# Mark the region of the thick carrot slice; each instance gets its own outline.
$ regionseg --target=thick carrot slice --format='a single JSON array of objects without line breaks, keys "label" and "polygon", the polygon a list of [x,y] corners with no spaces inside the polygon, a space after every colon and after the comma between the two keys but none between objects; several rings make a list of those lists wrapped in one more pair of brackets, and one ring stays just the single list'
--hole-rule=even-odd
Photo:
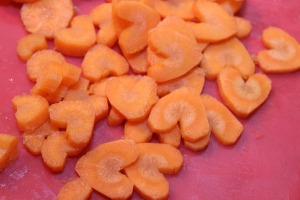
[{"label": "thick carrot slice", "polygon": [[151,139],[153,134],[151,130],[149,128],[147,124],[147,120],[145,120],[143,121],[138,123],[126,122],[124,128],[124,137],[129,139],[133,139],[136,143],[140,143],[149,142]]},{"label": "thick carrot slice", "polygon": [[89,185],[85,180],[80,178],[77,178],[68,182],[60,189],[59,193],[56,198],[58,200],[88,200],[91,195],[93,191],[91,187]]},{"label": "thick carrot slice", "polygon": [[76,66],[66,62],[62,65],[62,78],[61,85],[63,85],[69,87],[74,84],[79,80],[81,72],[81,69]]},{"label": "thick carrot slice", "polygon": [[236,118],[229,110],[227,110],[229,109],[216,99],[211,96],[203,94],[201,97],[206,110],[207,117],[211,128],[211,130],[214,135],[218,140],[221,143],[225,145],[231,145],[235,143],[237,141],[241,134],[243,130],[243,126]]},{"label": "thick carrot slice", "polygon": [[122,76],[113,78],[107,83],[106,90],[107,97],[112,106],[116,108],[128,121],[135,122],[139,122],[147,117],[153,105],[157,102],[158,98],[156,92],[157,85],[154,80],[146,76],[131,76]]},{"label": "thick carrot slice", "polygon": [[154,3],[154,9],[164,18],[171,15],[176,15],[185,20],[191,20],[194,18],[193,9],[194,4],[195,0],[156,0]]},{"label": "thick carrot slice", "polygon": [[220,4],[228,13],[233,15],[234,14],[238,12],[244,3],[244,0],[216,0],[216,2]]},{"label": "thick carrot slice", "polygon": [[89,93],[92,94],[99,96],[107,97],[106,96],[106,88],[107,82],[113,78],[111,77],[107,78],[106,78],[99,80],[101,81],[96,82],[89,87]]},{"label": "thick carrot slice", "polygon": [[49,118],[49,114],[48,111],[49,105],[46,99],[40,96],[36,95],[22,95],[20,96],[16,96],[12,99],[12,103],[14,108],[16,111],[15,115],[19,129],[24,132],[31,132],[38,128],[41,125]]},{"label": "thick carrot slice", "polygon": [[103,45],[98,44],[89,50],[85,56],[81,67],[83,75],[85,78],[93,82],[99,81],[100,79],[108,77],[109,75],[113,75],[118,76],[123,75],[127,73],[129,69],[129,66],[125,58],[110,48]]},{"label": "thick carrot slice", "polygon": [[166,144],[144,143],[140,143],[142,144],[137,144],[139,148],[140,154],[138,159],[135,163],[130,166],[125,168],[125,172],[128,177],[133,183],[137,191],[140,195],[146,199],[167,199],[169,192],[169,185],[163,174],[177,174],[180,170],[183,164],[183,158],[179,150],[170,145]]},{"label": "thick carrot slice", "polygon": [[235,17],[236,24],[237,28],[236,27],[237,31],[236,36],[238,38],[244,38],[246,37],[251,33],[252,29],[252,25],[250,21],[244,18],[240,17]]},{"label": "thick carrot slice", "polygon": [[191,70],[191,71],[184,75],[180,77],[166,82],[160,83],[158,83],[157,92],[158,96],[161,97],[166,95],[175,90],[185,86],[185,87],[189,87],[193,88],[200,94],[202,91],[204,85],[205,79],[204,71],[200,68],[195,68]]},{"label": "thick carrot slice", "polygon": [[197,152],[205,149],[209,144],[210,138],[210,134],[209,134],[200,140],[195,142],[191,142],[184,140],[183,140],[185,148],[186,148],[192,151]]},{"label": "thick carrot slice", "polygon": [[264,72],[269,73],[286,73],[296,71],[300,69],[300,46],[296,39],[284,31],[279,28],[273,27],[269,27],[263,31],[262,40],[264,44],[269,50],[263,50],[259,52],[257,59],[258,59],[258,63],[260,67]]},{"label": "thick carrot slice", "polygon": [[46,96],[45,97],[49,103],[50,104],[57,103],[61,101],[65,96],[67,93],[68,89],[69,88],[63,85],[60,85],[55,92],[50,94]]},{"label": "thick carrot slice", "polygon": [[27,31],[31,33],[36,33],[44,36],[48,38],[53,38],[55,31],[59,30],[68,26],[70,21],[74,14],[73,4],[71,0],[39,0],[29,3],[23,4],[21,11],[21,19]]},{"label": "thick carrot slice", "polygon": [[201,67],[205,70],[205,75],[207,79],[215,80],[222,69],[228,66],[236,68],[240,72],[244,78],[247,78],[253,74],[255,70],[255,64],[250,55],[244,46],[239,40],[235,38],[230,39],[220,43],[214,44],[209,45],[204,51],[203,55],[203,59],[201,63]]},{"label": "thick carrot slice", "polygon": [[96,41],[96,33],[92,20],[89,16],[81,15],[82,16],[78,16],[74,17],[71,23],[71,27],[69,28],[61,29],[55,32],[54,39],[54,44],[57,50],[63,54],[65,55],[79,57],[83,57],[89,49],[92,45],[93,46]]},{"label": "thick carrot slice", "polygon": [[127,60],[130,65],[130,66],[134,73],[139,74],[146,74],[149,66],[149,64],[147,60],[147,48],[146,48],[142,50],[133,54],[123,54]]},{"label": "thick carrot slice", "polygon": [[22,61],[26,61],[36,52],[40,50],[47,49],[48,45],[47,44],[46,38],[44,36],[36,34],[30,34],[25,36],[19,40],[17,48],[17,52]]},{"label": "thick carrot slice", "polygon": [[70,85],[69,89],[78,90],[88,90],[89,84],[90,84],[89,80],[88,80],[84,78],[80,77],[78,81],[71,86]]},{"label": "thick carrot slice", "polygon": [[116,15],[117,13],[118,17],[126,21],[130,22],[130,25],[121,32],[119,36],[119,44],[121,49],[123,53],[128,54],[132,54],[140,51],[144,49],[147,45],[147,39],[148,31],[154,28],[160,22],[160,18],[159,14],[152,9],[146,5],[142,3],[133,1],[121,1],[115,5]]},{"label": "thick carrot slice", "polygon": [[49,109],[50,118],[53,125],[58,128],[66,128],[67,138],[71,146],[80,148],[84,148],[88,144],[92,137],[95,118],[95,111],[93,107],[89,103],[81,101],[62,101],[56,104],[52,104]]},{"label": "thick carrot slice", "polygon": [[79,159],[76,165],[76,171],[82,179],[86,180],[91,187],[99,192],[104,195],[112,199],[126,199],[130,197],[132,193],[133,189],[133,185],[131,181],[124,175],[119,171],[135,162],[139,155],[139,150],[136,144],[131,140],[123,139],[119,140],[102,144],[90,151]]},{"label": "thick carrot slice", "polygon": [[159,134],[157,134],[159,141],[164,144],[169,144],[175,147],[175,148],[179,148],[181,141],[181,133],[180,129],[178,125],[177,124],[174,128],[167,132]]},{"label": "thick carrot slice", "polygon": [[116,108],[112,107],[111,108],[111,109],[107,118],[107,124],[110,126],[118,126],[122,124],[126,121],[126,119]]},{"label": "thick carrot slice", "polygon": [[239,117],[246,118],[256,110],[268,97],[271,90],[271,81],[266,75],[260,74],[254,74],[249,77],[246,82],[244,80],[241,75],[235,68],[227,67],[221,71],[218,77],[217,82],[220,94],[224,102],[230,109],[233,113]]},{"label": "thick carrot slice", "polygon": [[208,121],[206,115],[205,109],[199,94],[194,89],[186,87],[182,87],[163,97],[158,101],[152,109],[150,115],[148,119],[148,124],[152,131],[158,133],[163,133],[168,131],[175,127],[178,122],[180,123],[181,133],[183,138],[188,141],[193,142],[199,141],[199,140],[208,135],[210,130]]},{"label": "thick carrot slice", "polygon": [[194,9],[194,13],[197,18],[201,21],[197,26],[194,33],[196,36],[197,41],[202,42],[217,42],[228,38],[236,34],[236,23],[234,17],[229,14],[217,3],[205,0],[197,0]]},{"label": "thick carrot slice", "polygon": [[0,172],[5,168],[11,163],[17,159],[19,154],[18,149],[18,141],[19,141],[17,137],[13,135],[9,134],[0,133]]},{"label": "thick carrot slice", "polygon": [[35,82],[36,80],[49,63],[54,63],[52,62],[63,64],[65,61],[64,57],[58,52],[51,50],[42,50],[33,54],[31,58],[28,60],[27,65],[27,74],[29,79]]}]

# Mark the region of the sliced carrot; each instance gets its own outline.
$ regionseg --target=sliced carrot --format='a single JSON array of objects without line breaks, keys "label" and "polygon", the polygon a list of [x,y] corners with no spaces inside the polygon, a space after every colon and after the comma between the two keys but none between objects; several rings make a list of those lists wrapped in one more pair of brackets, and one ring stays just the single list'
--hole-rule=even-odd
[{"label": "sliced carrot", "polygon": [[81,69],[76,66],[69,63],[65,62],[62,67],[62,78],[61,85],[63,85],[69,87],[74,84],[79,80],[81,72]]},{"label": "sliced carrot", "polygon": [[100,80],[100,79],[108,77],[109,75],[113,75],[118,76],[123,75],[127,73],[129,69],[129,66],[125,58],[110,48],[103,45],[98,44],[89,50],[85,56],[81,67],[82,71],[84,77],[92,82],[95,82]]},{"label": "sliced carrot", "polygon": [[169,131],[176,126],[178,122],[180,123],[181,133],[183,138],[188,141],[193,142],[198,141],[204,137],[209,134],[210,129],[206,115],[205,109],[199,94],[194,89],[186,87],[182,87],[161,98],[155,105],[152,109],[150,115],[148,119],[148,124],[152,131],[158,133],[162,133]]},{"label": "sliced carrot", "polygon": [[152,50],[150,49],[152,48],[147,47],[146,53],[147,61],[148,62],[150,66],[148,66],[148,68],[153,65],[155,65],[160,62],[163,62],[165,58],[162,56],[158,55]]},{"label": "sliced carrot", "polygon": [[133,183],[137,191],[140,195],[146,199],[167,199],[169,192],[169,185],[166,179],[163,174],[177,174],[180,170],[183,164],[183,158],[179,150],[170,145],[166,144],[144,143],[140,143],[142,144],[137,144],[139,148],[140,154],[138,159],[135,163],[130,166],[125,168],[125,172],[128,177]]},{"label": "sliced carrot", "polygon": [[129,139],[133,139],[136,143],[140,143],[149,142],[151,139],[153,134],[151,130],[149,128],[147,124],[147,120],[145,120],[143,121],[138,123],[126,122],[124,128],[124,137]]},{"label": "sliced carrot", "polygon": [[219,92],[224,102],[230,109],[233,113],[239,117],[245,118],[254,112],[257,108],[263,104],[268,97],[271,90],[271,81],[266,75],[262,74],[254,74],[249,77],[246,82],[244,80],[241,75],[235,68],[227,67],[220,72],[217,81]]},{"label": "sliced carrot", "polygon": [[189,149],[190,150],[195,152],[203,150],[209,145],[210,138],[210,134],[209,134],[200,140],[195,142],[191,142],[184,140],[183,140],[185,148]]},{"label": "sliced carrot", "polygon": [[156,94],[156,90],[157,86],[154,80],[146,76],[133,76],[127,75],[129,76],[122,76],[113,78],[107,83],[106,90],[107,97],[112,106],[116,108],[128,121],[135,122],[139,122],[145,119],[149,113],[153,105],[157,102],[158,98]]},{"label": "sliced carrot", "polygon": [[19,95],[21,96],[16,96],[12,99],[12,103],[14,108],[16,111],[15,115],[19,129],[24,132],[31,132],[38,128],[41,125],[49,118],[49,114],[48,111],[49,105],[46,99],[40,96],[36,95]]},{"label": "sliced carrot", "polygon": [[54,39],[54,44],[57,50],[58,51],[65,55],[77,57],[83,57],[90,48],[90,47],[94,45],[96,41],[96,33],[92,20],[89,16],[84,15],[80,15],[73,18],[70,28],[67,28],[61,29],[55,32]]},{"label": "sliced carrot", "polygon": [[55,31],[59,30],[68,26],[70,21],[74,14],[73,4],[71,0],[40,0],[32,2],[23,4],[21,11],[21,19],[24,25],[26,30],[31,33],[36,33],[44,36],[48,38],[53,38]]},{"label": "sliced carrot", "polygon": [[220,4],[228,13],[233,15],[234,14],[238,12],[244,3],[244,0],[216,0],[216,2]]},{"label": "sliced carrot", "polygon": [[106,96],[106,88],[107,82],[113,78],[111,77],[107,78],[106,78],[99,80],[101,81],[96,82],[89,87],[89,93],[92,94],[99,96],[107,97]]},{"label": "sliced carrot", "polygon": [[53,50],[42,50],[33,54],[31,58],[28,60],[27,65],[27,74],[29,79],[35,82],[36,80],[49,63],[53,63],[53,62],[62,64],[66,61],[65,60],[62,54]]},{"label": "sliced carrot", "polygon": [[251,33],[252,29],[252,25],[250,21],[244,18],[240,17],[235,17],[236,24],[237,28],[236,28],[237,30],[236,37],[240,38],[244,38],[248,36]]},{"label": "sliced carrot", "polygon": [[57,103],[61,101],[65,96],[67,93],[68,89],[69,88],[63,85],[60,85],[55,92],[50,94],[46,96],[45,97],[49,103],[50,104]]},{"label": "sliced carrot", "polygon": [[110,126],[118,126],[122,124],[126,121],[126,119],[118,110],[113,107],[111,107],[111,109],[107,118],[107,124]]},{"label": "sliced carrot", "polygon": [[17,52],[22,61],[26,61],[36,52],[40,50],[47,49],[48,45],[47,44],[46,38],[44,36],[36,34],[28,34],[19,40],[17,48]]},{"label": "sliced carrot", "polygon": [[214,44],[209,45],[204,51],[203,55],[203,59],[201,63],[201,67],[205,70],[205,75],[207,79],[215,80],[217,76],[223,68],[228,66],[236,68],[240,72],[245,79],[250,76],[254,73],[255,69],[255,64],[247,50],[244,46],[239,40],[235,38],[230,39],[220,43]]},{"label": "sliced carrot", "polygon": [[263,50],[258,53],[258,63],[260,67],[264,72],[269,73],[286,73],[296,71],[300,69],[300,46],[296,39],[281,29],[274,27],[269,27],[263,31],[262,40],[264,44],[269,50]]},{"label": "sliced carrot", "polygon": [[0,133],[0,172],[5,168],[11,163],[17,159],[19,154],[18,147],[18,141],[19,141],[17,137],[13,135],[9,134]]},{"label": "sliced carrot", "polygon": [[80,148],[84,148],[88,144],[92,137],[93,133],[94,124],[95,118],[95,111],[93,107],[89,103],[81,101],[62,101],[56,104],[52,104],[49,109],[49,112],[52,125],[58,128],[66,128],[67,138],[71,146]]},{"label": "sliced carrot", "polygon": [[146,74],[149,66],[149,64],[147,60],[147,48],[146,48],[142,50],[133,54],[123,54],[127,60],[130,65],[130,66],[134,73],[139,74]]},{"label": "sliced carrot", "polygon": [[175,147],[175,148],[179,148],[181,141],[181,133],[180,129],[178,125],[177,124],[174,128],[167,132],[161,134],[157,134],[159,141],[164,144],[169,144]]},{"label": "sliced carrot", "polygon": [[201,97],[206,110],[207,117],[211,128],[211,130],[214,135],[218,140],[221,143],[225,145],[231,145],[235,143],[237,141],[241,134],[243,130],[243,126],[236,118],[229,110],[227,110],[229,109],[216,99],[211,96],[203,94]]},{"label": "sliced carrot", "polygon": [[164,18],[171,15],[176,15],[185,20],[193,20],[194,16],[193,12],[193,8],[195,0],[156,0],[154,3],[154,7],[157,12]]},{"label": "sliced carrot", "polygon": [[88,200],[91,195],[93,191],[91,187],[89,185],[85,180],[80,178],[77,178],[68,182],[60,189],[59,193],[56,198],[56,200]]},{"label": "sliced carrot", "polygon": [[76,171],[82,179],[86,180],[91,187],[99,192],[104,195],[112,199],[126,199],[130,197],[132,193],[133,189],[133,183],[123,174],[119,171],[135,162],[139,155],[139,150],[136,144],[131,140],[126,139],[123,139],[101,144],[83,156],[79,159],[76,165]]},{"label": "sliced carrot", "polygon": [[78,81],[69,87],[69,89],[80,90],[88,90],[89,84],[90,84],[89,80],[88,80],[84,78],[80,77]]}]

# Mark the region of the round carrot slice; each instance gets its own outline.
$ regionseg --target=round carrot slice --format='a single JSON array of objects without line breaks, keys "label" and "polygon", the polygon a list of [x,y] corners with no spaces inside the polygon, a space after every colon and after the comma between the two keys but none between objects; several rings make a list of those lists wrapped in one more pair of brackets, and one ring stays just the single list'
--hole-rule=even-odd
[{"label": "round carrot slice", "polygon": [[250,21],[244,18],[240,17],[235,17],[236,24],[237,28],[236,28],[237,30],[236,37],[241,39],[246,37],[251,33],[252,29],[252,25]]},{"label": "round carrot slice", "polygon": [[156,0],[154,4],[154,9],[164,18],[171,15],[176,15],[185,20],[192,20],[194,17],[193,12],[193,8],[195,0]]},{"label": "round carrot slice", "polygon": [[56,198],[56,200],[72,200],[76,199],[81,200],[88,200],[91,195],[93,191],[91,187],[89,185],[85,180],[80,178],[77,178],[68,182],[60,189],[59,193]]},{"label": "round carrot slice", "polygon": [[0,172],[5,168],[11,163],[18,158],[19,153],[18,150],[18,143],[19,141],[17,137],[13,135],[9,134],[0,133]]}]

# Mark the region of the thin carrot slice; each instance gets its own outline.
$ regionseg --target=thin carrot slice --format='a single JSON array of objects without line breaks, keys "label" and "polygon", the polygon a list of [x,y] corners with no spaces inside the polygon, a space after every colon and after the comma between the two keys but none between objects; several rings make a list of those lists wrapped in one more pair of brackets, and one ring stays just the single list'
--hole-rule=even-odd
[{"label": "thin carrot slice", "polygon": [[171,15],[175,15],[185,20],[193,20],[194,16],[193,12],[193,8],[195,0],[156,0],[154,3],[154,9],[164,18]]},{"label": "thin carrot slice", "polygon": [[168,144],[174,146],[175,148],[179,148],[181,141],[181,133],[180,129],[178,125],[177,124],[174,128],[167,132],[161,134],[157,134],[159,141],[164,144]]},{"label": "thin carrot slice", "polygon": [[235,17],[236,24],[237,28],[236,28],[237,30],[236,37],[242,39],[240,38],[244,38],[246,37],[251,33],[252,29],[252,25],[250,21],[244,18],[240,17]]},{"label": "thin carrot slice", "polygon": [[60,189],[59,193],[56,198],[56,200],[88,200],[91,195],[93,191],[91,187],[89,185],[85,180],[80,178],[77,178],[68,182]]},{"label": "thin carrot slice", "polygon": [[96,82],[89,87],[89,93],[92,94],[99,96],[107,97],[106,96],[106,86],[110,79],[111,81],[112,77],[108,77],[110,78],[106,78],[99,80],[101,81]]},{"label": "thin carrot slice", "polygon": [[53,50],[42,50],[33,54],[31,58],[27,61],[27,74],[29,79],[35,82],[36,80],[49,63],[53,63],[53,62],[62,64],[66,61],[65,60],[62,54]]},{"label": "thin carrot slice", "polygon": [[218,77],[217,82],[220,94],[224,102],[237,117],[246,118],[255,111],[258,107],[262,105],[268,97],[271,90],[271,81],[266,75],[262,74],[254,74],[249,77],[246,82],[244,80],[241,75],[235,68],[227,67],[221,71]]},{"label": "thin carrot slice", "polygon": [[205,109],[199,94],[194,89],[186,87],[182,87],[163,97],[158,101],[152,109],[150,115],[148,119],[148,124],[152,131],[158,133],[163,133],[168,131],[175,127],[178,122],[180,123],[181,133],[183,138],[188,141],[193,142],[199,141],[199,140],[208,135],[210,130],[208,121],[206,115]]},{"label": "thin carrot slice", "polygon": [[218,140],[218,141],[224,145],[231,145],[235,143],[237,141],[241,134],[243,130],[243,126],[236,118],[229,110],[227,110],[229,109],[216,99],[211,96],[204,94],[200,96],[202,97],[201,98],[205,107],[207,116],[211,129],[211,130],[214,135]]},{"label": "thin carrot slice", "polygon": [[31,33],[36,33],[44,36],[48,38],[53,38],[55,31],[59,30],[68,26],[70,21],[74,14],[73,4],[71,0],[40,0],[29,3],[26,3],[22,5],[21,12],[21,19],[27,31]]},{"label": "thin carrot slice", "polygon": [[18,147],[18,141],[19,141],[17,137],[13,135],[9,134],[0,133],[0,172],[5,168],[11,163],[17,159],[19,154]]},{"label": "thin carrot slice", "polygon": [[149,128],[147,124],[147,120],[145,120],[143,121],[138,123],[126,122],[124,128],[124,137],[129,139],[133,139],[136,143],[140,143],[149,142],[151,139],[153,134],[151,130]]},{"label": "thin carrot slice", "polygon": [[44,36],[36,34],[28,34],[19,40],[17,48],[17,52],[22,61],[26,61],[36,52],[40,50],[47,49],[48,45],[47,44],[46,38]]},{"label": "thin carrot slice", "polygon": [[140,122],[147,117],[153,105],[157,102],[158,98],[156,94],[156,90],[157,86],[154,80],[146,76],[127,76],[123,76],[117,77],[112,78],[107,84],[106,91],[107,97],[112,106],[116,108],[128,121],[135,122]]},{"label": "thin carrot slice", "polygon": [[220,4],[228,13],[233,15],[234,14],[238,12],[244,3],[244,0],[216,0],[216,2]]},{"label": "thin carrot slice", "polygon": [[209,134],[200,140],[195,142],[191,142],[184,140],[183,140],[185,148],[186,148],[192,151],[197,152],[205,149],[209,144],[210,138],[210,134]]},{"label": "thin carrot slice", "polygon": [[65,62],[62,67],[62,78],[61,85],[63,85],[69,87],[74,84],[79,80],[81,72],[81,69],[76,66],[69,63]]},{"label": "thin carrot slice", "polygon": [[195,30],[194,34],[196,34],[197,41],[202,42],[217,42],[228,38],[236,34],[236,23],[234,17],[229,14],[217,3],[205,0],[197,0],[194,9],[194,13],[200,22]]},{"label": "thin carrot slice", "polygon": [[100,80],[100,79],[108,77],[109,75],[113,75],[118,76],[123,75],[127,73],[129,69],[129,66],[125,58],[110,48],[103,45],[98,44],[89,50],[85,56],[81,67],[82,71],[84,77],[92,82],[95,82]]},{"label": "thin carrot slice", "polygon": [[57,103],[61,101],[65,96],[67,93],[68,89],[69,88],[63,85],[60,85],[55,92],[50,94],[46,96],[45,97],[49,103],[50,104]]},{"label": "thin carrot slice", "polygon": [[110,126],[118,126],[122,124],[126,121],[126,119],[118,110],[113,107],[111,107],[111,109],[107,118],[107,124]]},{"label": "thin carrot slice", "polygon": [[40,96],[36,95],[22,95],[20,96],[16,96],[12,99],[12,103],[14,108],[16,111],[15,115],[19,129],[24,132],[31,132],[38,128],[41,125],[49,118],[49,114],[48,111],[49,105],[46,99]]},{"label": "thin carrot slice", "polygon": [[263,50],[259,52],[257,57],[259,66],[264,72],[269,73],[286,73],[296,71],[300,69],[300,46],[296,39],[284,31],[279,28],[273,27],[269,27],[263,31],[262,40],[264,44],[269,50]]},{"label": "thin carrot slice", "polygon": [[140,195],[146,199],[167,199],[169,192],[169,185],[166,179],[163,174],[177,174],[180,170],[183,164],[183,158],[179,150],[170,145],[166,144],[144,143],[140,143],[142,144],[137,144],[139,148],[140,154],[138,159],[135,163],[130,166],[125,168],[125,172],[128,177],[133,183],[137,191]]},{"label": "thin carrot slice", "polygon": [[123,53],[124,56],[127,60],[130,65],[130,66],[134,73],[139,74],[146,74],[149,66],[149,64],[147,60],[147,48],[146,48],[142,50],[133,54],[125,54]]},{"label": "thin carrot slice", "polygon": [[122,139],[102,144],[90,151],[79,159],[76,165],[76,171],[82,179],[86,180],[91,187],[99,192],[104,195],[112,199],[126,199],[130,197],[132,193],[133,189],[133,183],[123,174],[119,171],[135,162],[139,155],[139,150],[136,144],[132,140],[126,139]]},{"label": "thin carrot slice", "polygon": [[244,78],[247,78],[253,74],[255,70],[255,64],[252,59],[250,55],[244,46],[239,40],[235,38],[230,39],[225,41],[217,44],[212,44],[205,49],[203,55],[203,59],[201,63],[201,67],[205,70],[205,75],[207,79],[215,80],[222,69],[228,66],[236,68],[240,72]]},{"label": "thin carrot slice", "polygon": [[95,118],[95,111],[93,107],[89,103],[81,101],[62,101],[56,104],[52,104],[49,109],[50,118],[53,125],[58,128],[66,128],[67,138],[71,146],[80,148],[84,148],[88,144],[92,137]]},{"label": "thin carrot slice", "polygon": [[88,80],[84,78],[80,77],[78,81],[69,87],[69,89],[80,90],[88,90],[89,84],[90,84],[89,80]]},{"label": "thin carrot slice", "polygon": [[54,44],[57,50],[63,54],[65,55],[77,57],[83,57],[90,48],[92,46],[93,46],[96,41],[96,33],[92,20],[89,16],[84,15],[80,15],[73,18],[70,28],[61,29],[55,32],[54,39]]}]

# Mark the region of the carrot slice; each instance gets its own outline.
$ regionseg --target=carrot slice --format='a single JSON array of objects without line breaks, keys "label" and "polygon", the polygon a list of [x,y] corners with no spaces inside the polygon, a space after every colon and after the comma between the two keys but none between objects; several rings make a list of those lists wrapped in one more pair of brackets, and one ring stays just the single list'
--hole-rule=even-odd
[{"label": "carrot slice", "polygon": [[29,79],[35,82],[36,80],[42,72],[49,64],[49,63],[53,63],[53,62],[62,64],[63,62],[64,64],[65,60],[62,54],[53,50],[42,50],[33,54],[31,58],[27,61],[27,74]]},{"label": "carrot slice", "polygon": [[17,52],[22,61],[26,61],[36,52],[40,50],[47,49],[48,47],[46,39],[44,36],[36,34],[30,34],[25,36],[19,40],[17,48]]},{"label": "carrot slice", "polygon": [[81,148],[85,147],[88,144],[92,137],[95,118],[95,111],[93,107],[89,103],[81,101],[62,101],[56,104],[52,104],[49,109],[50,118],[53,125],[58,128],[66,128],[67,138],[71,146]]},{"label": "carrot slice", "polygon": [[63,85],[60,85],[55,92],[50,94],[46,96],[45,97],[49,103],[50,104],[57,103],[61,101],[65,96],[67,93],[68,89],[69,88]]},{"label": "carrot slice", "polygon": [[138,123],[128,122],[128,120],[125,124],[124,129],[124,137],[129,139],[133,139],[136,143],[140,143],[149,142],[151,139],[153,134],[151,130],[149,128],[147,124],[147,120],[145,120],[143,121]]},{"label": "carrot slice", "polygon": [[85,180],[80,178],[77,178],[68,182],[60,189],[59,193],[56,198],[58,200],[76,200],[74,199],[81,200],[88,200],[91,195],[93,191],[91,187],[89,185]]},{"label": "carrot slice", "polygon": [[237,28],[236,28],[237,30],[236,37],[242,39],[240,38],[244,38],[246,37],[251,33],[252,29],[252,25],[250,21],[244,18],[240,17],[235,17],[236,24]]},{"label": "carrot slice", "polygon": [[210,134],[209,134],[200,140],[195,142],[191,142],[184,140],[183,140],[185,148],[186,148],[192,151],[197,152],[205,149],[209,144],[210,138]]},{"label": "carrot slice", "polygon": [[169,144],[175,147],[175,148],[179,148],[181,141],[181,132],[179,127],[178,124],[174,127],[174,128],[167,132],[159,134],[157,134],[159,141],[164,144]]},{"label": "carrot slice", "polygon": [[254,74],[249,77],[246,82],[244,80],[241,75],[235,68],[227,67],[221,71],[218,77],[217,82],[220,94],[224,102],[230,109],[233,113],[239,117],[244,118],[248,117],[251,114],[267,99],[271,90],[271,81],[266,75],[262,74]]},{"label": "carrot slice", "polygon": [[44,36],[51,39],[56,31],[68,26],[70,21],[74,14],[73,4],[71,0],[40,0],[32,2],[23,4],[21,11],[21,19],[24,25],[26,30],[31,33],[36,33]]},{"label": "carrot slice", "polygon": [[61,85],[63,85],[69,87],[74,84],[79,80],[81,72],[81,69],[76,66],[66,62],[62,65],[62,78]]},{"label": "carrot slice", "polygon": [[216,0],[216,2],[220,4],[228,13],[233,15],[234,14],[238,12],[244,3],[244,0]]},{"label": "carrot slice", "polygon": [[244,46],[239,40],[235,38],[230,39],[225,41],[217,44],[212,44],[205,49],[203,55],[203,59],[201,63],[201,67],[205,70],[205,75],[207,79],[215,80],[222,69],[228,66],[236,68],[240,72],[244,78],[247,78],[253,74],[255,70],[255,64],[252,59],[250,55]]},{"label": "carrot slice", "polygon": [[152,109],[150,115],[148,119],[148,124],[152,131],[158,133],[163,133],[168,131],[175,127],[178,122],[180,123],[181,133],[183,138],[188,141],[193,142],[199,141],[202,138],[209,134],[210,129],[206,115],[205,109],[199,94],[193,88],[182,87],[163,97],[158,101]]},{"label": "carrot slice", "polygon": [[0,133],[0,172],[10,164],[18,158],[18,141],[19,141],[17,137],[13,135],[9,134]]},{"label": "carrot slice", "polygon": [[154,3],[154,7],[157,12],[164,18],[171,15],[176,15],[185,20],[191,20],[194,18],[193,9],[194,4],[195,0],[156,0]]},{"label": "carrot slice", "polygon": [[118,76],[123,75],[127,73],[129,69],[129,66],[125,58],[110,48],[103,45],[97,44],[99,45],[96,45],[88,51],[84,58],[81,68],[82,68],[82,72],[84,77],[92,82],[95,82],[100,80],[100,79],[108,77],[109,75],[113,75]]},{"label": "carrot slice", "polygon": [[14,108],[16,111],[15,115],[19,129],[24,132],[31,132],[38,128],[41,125],[49,118],[49,114],[48,111],[49,105],[46,99],[40,96],[36,95],[19,95],[21,96],[16,96],[12,99],[12,103]]},{"label": "carrot slice", "polygon": [[119,171],[135,162],[139,155],[139,150],[136,144],[132,140],[126,139],[122,139],[102,144],[90,151],[79,159],[76,165],[76,171],[82,179],[86,180],[91,187],[99,192],[104,195],[112,199],[127,199],[132,193],[133,189],[133,185],[131,181],[124,175]]},{"label": "carrot slice", "polygon": [[183,164],[183,158],[179,150],[170,145],[166,144],[144,143],[140,143],[142,144],[137,144],[139,148],[140,154],[139,158],[135,163],[130,166],[125,168],[125,172],[128,177],[133,183],[137,191],[140,195],[146,199],[167,199],[169,191],[169,185],[163,174],[177,174],[180,170]]},{"label": "carrot slice", "polygon": [[69,89],[78,90],[88,90],[89,84],[90,83],[89,80],[88,80],[84,78],[80,77],[78,81],[69,87]]},{"label": "carrot slice", "polygon": [[300,69],[300,46],[296,39],[284,31],[279,28],[273,27],[269,27],[263,31],[262,40],[264,44],[269,50],[263,50],[259,52],[257,59],[258,59],[258,63],[260,67],[264,72],[269,73],[286,73],[296,71]]},{"label": "carrot slice", "polygon": [[116,108],[128,121],[135,122],[140,122],[147,117],[153,105],[157,102],[158,98],[156,94],[156,90],[157,86],[154,80],[146,76],[131,76],[122,76],[113,78],[107,83],[106,90],[107,97],[112,106]]},{"label": "carrot slice", "polygon": [[107,78],[106,78],[99,80],[101,81],[96,82],[89,87],[89,93],[92,94],[99,96],[107,97],[106,96],[106,89],[107,83],[113,78],[111,77]]},{"label": "carrot slice", "polygon": [[130,66],[134,73],[139,74],[146,74],[149,66],[149,64],[147,60],[147,48],[146,48],[142,50],[133,54],[129,54],[123,53],[124,56],[127,60],[130,65]]},{"label": "carrot slice", "polygon": [[54,39],[54,44],[57,50],[63,54],[65,55],[77,57],[83,57],[89,49],[96,41],[96,32],[91,18],[90,17],[85,15],[80,15],[82,16],[78,16],[74,17],[71,23],[71,27],[69,28],[61,29],[55,32]]},{"label": "carrot slice", "polygon": [[118,126],[122,124],[126,121],[126,119],[116,108],[112,107],[111,108],[111,109],[107,118],[107,124],[110,126]]}]

